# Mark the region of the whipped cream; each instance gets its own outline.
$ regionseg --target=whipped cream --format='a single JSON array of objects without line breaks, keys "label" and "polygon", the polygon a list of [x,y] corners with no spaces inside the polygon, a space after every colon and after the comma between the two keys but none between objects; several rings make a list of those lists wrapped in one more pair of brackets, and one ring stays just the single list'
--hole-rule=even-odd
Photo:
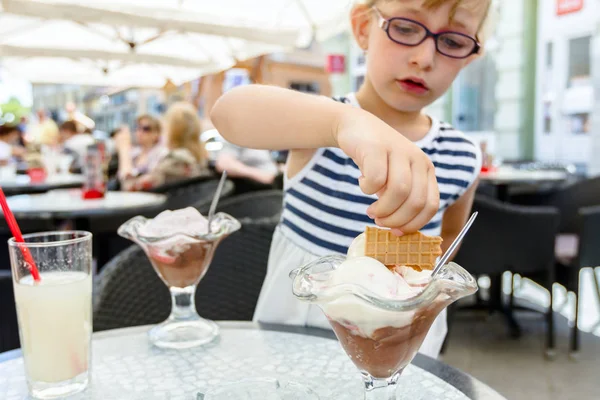
[{"label": "whipped cream", "polygon": [[168,210],[162,212],[139,228],[138,233],[143,236],[160,238],[180,234],[182,234],[194,237],[208,234],[208,220],[199,211],[192,207],[172,211]]},{"label": "whipped cream", "polygon": [[[361,286],[381,298],[393,300],[405,300],[419,293],[421,289],[411,287],[402,276],[389,270],[386,266],[373,258],[365,257],[356,257],[348,259],[339,266],[331,276],[329,284],[333,286],[345,284],[352,284]],[[328,317],[343,325],[357,335],[369,337],[378,329],[386,327],[403,327],[411,324],[414,315],[414,311],[400,312],[383,310],[349,293],[321,306]]]},{"label": "whipped cream", "polygon": [[161,259],[162,262],[169,263],[174,262],[176,257],[185,252],[194,244],[199,243],[200,240],[195,238],[208,234],[208,220],[196,209],[192,207],[188,207],[183,209],[163,211],[154,218],[149,220],[142,226],[138,230],[139,235],[145,237],[160,238],[161,240],[148,246],[148,249],[152,257]]}]

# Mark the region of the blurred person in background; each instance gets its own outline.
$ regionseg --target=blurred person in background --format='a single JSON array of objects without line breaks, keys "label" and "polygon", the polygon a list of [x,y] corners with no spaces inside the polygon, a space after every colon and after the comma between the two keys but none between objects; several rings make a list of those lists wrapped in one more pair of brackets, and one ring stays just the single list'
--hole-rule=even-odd
[{"label": "blurred person in background", "polygon": [[10,125],[0,125],[0,165],[6,165],[14,157],[20,158],[24,157],[26,153],[26,149],[20,145],[20,141],[21,133],[18,126]]},{"label": "blurred person in background", "polygon": [[[149,115],[142,115],[136,119],[136,130],[135,132],[136,146],[132,146],[130,142],[122,141],[114,141],[115,149],[117,153],[129,150],[130,154],[131,162],[120,165],[118,173],[120,177],[143,175],[154,169],[168,151],[166,147],[161,142],[161,124],[157,119]],[[114,136],[119,135],[122,130],[124,135],[132,136],[127,126],[122,126]],[[121,149],[117,146],[124,146],[127,148]]]},{"label": "blurred person in background", "polygon": [[50,118],[48,116],[45,110],[41,109],[36,112],[37,119],[37,123],[33,124],[28,130],[27,135],[27,141],[44,146],[56,147],[59,143],[59,129],[56,123]]},{"label": "blurred person in background", "polygon": [[162,136],[167,149],[154,168],[142,174],[136,174],[131,157],[132,147],[130,133],[123,130],[116,135],[115,139],[119,160],[119,169],[124,173],[119,175],[122,189],[131,191],[140,190],[147,190],[171,182],[211,174],[208,165],[208,156],[204,145],[200,140],[201,124],[193,105],[186,102],[177,102],[168,109],[164,117],[164,128]]},{"label": "blurred person in background", "polygon": [[89,117],[78,110],[76,106],[73,102],[68,102],[65,106],[66,116],[67,114],[67,120],[72,121],[76,124],[77,132],[83,133],[84,132],[90,133],[94,130],[95,126],[95,122]]},{"label": "blurred person in background", "polygon": [[239,194],[251,191],[275,188],[275,181],[279,174],[279,170],[269,151],[260,149],[252,149],[238,146],[223,140],[223,147],[219,152],[216,159],[215,168],[217,172],[221,173],[226,170],[229,176],[235,182],[235,194]]},{"label": "blurred person in background", "polygon": [[64,152],[73,156],[74,160],[71,169],[77,170],[81,169],[87,151],[87,147],[95,143],[94,137],[87,133],[79,133],[78,131],[76,122],[70,120],[61,124],[59,131],[60,133],[60,141],[62,144]]}]

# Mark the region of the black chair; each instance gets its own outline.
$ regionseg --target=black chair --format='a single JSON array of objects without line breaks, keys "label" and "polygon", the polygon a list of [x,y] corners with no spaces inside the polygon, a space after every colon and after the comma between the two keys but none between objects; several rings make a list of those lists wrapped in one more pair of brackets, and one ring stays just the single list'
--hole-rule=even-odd
[{"label": "black chair", "polygon": [[[556,257],[558,261],[556,265],[556,281],[576,295],[575,316],[572,327],[570,349],[573,354],[579,351],[579,334],[578,325],[579,303],[579,279],[582,268],[593,268],[600,266],[600,247],[597,243],[600,233],[600,177],[580,181],[570,185],[544,199],[542,203],[558,208],[560,215],[560,234],[557,239]],[[594,272],[594,281],[597,293],[600,299],[600,284]],[[572,244],[573,248],[564,248],[562,244],[570,237],[574,239],[566,242]]]},{"label": "black chair", "polygon": [[170,295],[168,289],[155,272],[143,250],[138,245],[132,245],[114,258],[106,265],[94,281],[94,330],[99,331],[118,328],[158,323],[166,319],[169,314],[171,303]]},{"label": "black chair", "polygon": [[278,190],[271,190],[242,194],[244,195],[234,196],[220,201],[216,211],[224,212],[236,218],[249,218],[253,219],[278,216],[281,212],[283,201],[283,192]]},{"label": "black chair", "polygon": [[[600,206],[593,207],[585,207],[580,209],[576,219],[578,225],[577,248],[572,256],[565,256],[561,254],[557,254],[558,260],[556,267],[557,282],[561,283],[568,291],[572,291],[575,295],[575,309],[574,320],[571,328],[570,347],[571,354],[573,355],[579,351],[580,345],[578,324],[579,320],[579,291],[580,273],[583,268],[592,268],[595,287],[597,296],[600,298],[600,283],[594,269],[600,265],[600,247],[598,244],[598,238],[600,238]],[[600,321],[595,324],[596,327],[600,325]]]},{"label": "black chair", "polygon": [[[278,217],[253,220],[242,218],[242,228],[220,244],[216,252],[210,268],[198,287],[195,303],[198,311],[203,317],[215,320],[251,320],[264,279],[273,232],[278,222]],[[166,286],[161,282],[142,249],[135,244],[116,257],[102,270],[95,283],[94,304],[94,330],[98,331],[123,327],[159,323],[167,318],[171,309],[171,299]]]},{"label": "black chair", "polygon": [[561,217],[560,228],[560,233],[577,233],[579,228],[578,216],[580,208],[600,205],[600,177],[596,177],[575,182],[566,186],[541,200],[540,203],[542,205],[555,207],[559,209]]},{"label": "black chair", "polygon": [[0,307],[0,353],[18,348],[20,347],[20,345],[16,309],[15,305],[11,272],[6,270],[0,270],[0,304],[3,304]]},{"label": "black chair", "polygon": [[[552,293],[552,285],[554,281],[554,247],[555,237],[558,231],[559,219],[558,210],[548,207],[527,207],[511,205],[481,196],[476,196],[472,210],[480,212],[477,220],[464,240],[455,260],[459,264],[475,275],[488,275],[491,279],[490,298],[491,308],[502,311],[506,317],[513,337],[520,336],[520,330],[512,314],[513,299],[511,294],[509,307],[504,306],[502,300],[502,274],[507,271],[527,277],[532,276],[543,276],[542,285]],[[545,312],[547,324],[547,348],[549,355],[555,347],[552,305]]]},{"label": "black chair", "polygon": [[[184,208],[189,206],[199,208],[205,205],[209,198],[211,199],[218,185],[219,180],[212,176],[204,176],[185,180],[169,183],[153,189],[148,192],[164,194],[168,197],[165,209],[177,209]],[[234,187],[233,183],[228,180],[225,184],[221,193],[221,198],[225,198],[229,196],[233,193]]]},{"label": "black chair", "polygon": [[211,319],[220,320],[237,320],[248,321],[252,320],[258,297],[266,275],[269,254],[273,233],[279,221],[279,215],[270,218],[251,219],[241,218],[242,228],[230,238],[222,242],[217,250],[209,271],[200,283],[196,296],[196,306],[201,315]]},{"label": "black chair", "polygon": [[268,184],[261,183],[249,178],[242,178],[240,177],[236,178],[232,177],[230,178],[234,185],[234,195],[237,196],[249,193],[261,191],[272,190],[276,189],[276,185],[275,182]]}]

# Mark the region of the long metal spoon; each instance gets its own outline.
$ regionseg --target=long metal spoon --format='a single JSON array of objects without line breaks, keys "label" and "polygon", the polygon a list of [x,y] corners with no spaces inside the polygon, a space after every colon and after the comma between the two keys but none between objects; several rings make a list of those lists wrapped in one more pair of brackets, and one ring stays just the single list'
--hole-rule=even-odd
[{"label": "long metal spoon", "polygon": [[213,197],[209,210],[208,217],[208,232],[212,234],[212,223],[218,202],[224,185],[227,177],[227,172],[223,171],[222,175],[216,190]]},{"label": "long metal spoon", "polygon": [[435,277],[446,263],[450,257],[459,245],[466,234],[475,220],[479,212],[474,212],[456,238],[447,250],[445,254],[443,255],[437,263],[432,273],[432,277]]}]

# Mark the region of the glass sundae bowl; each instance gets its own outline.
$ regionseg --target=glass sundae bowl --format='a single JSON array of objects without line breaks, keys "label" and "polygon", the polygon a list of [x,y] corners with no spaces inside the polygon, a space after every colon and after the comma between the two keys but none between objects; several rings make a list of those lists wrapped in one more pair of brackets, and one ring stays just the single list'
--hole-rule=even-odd
[{"label": "glass sundae bowl", "polygon": [[293,293],[298,299],[318,305],[326,315],[342,347],[361,373],[365,387],[365,400],[396,400],[397,381],[405,368],[415,356],[436,317],[450,304],[477,291],[476,280],[459,265],[452,263],[445,266],[435,277],[423,279],[419,274],[405,273],[418,279],[404,279],[394,282],[395,272],[389,270],[382,264],[368,257],[347,258],[343,256],[327,256],[293,271],[290,276],[293,280]]},{"label": "glass sundae bowl", "polygon": [[158,347],[171,348],[189,348],[205,344],[214,340],[219,334],[218,326],[213,322],[200,317],[196,311],[194,298],[197,285],[206,273],[212,260],[215,250],[221,241],[241,227],[240,223],[228,214],[218,213],[214,216],[209,229],[207,220],[194,207],[180,210],[163,212],[153,219],[137,216],[124,223],[118,230],[118,234],[140,245],[145,252],[158,275],[170,290],[172,301],[171,313],[167,320],[148,331],[150,341]]}]

